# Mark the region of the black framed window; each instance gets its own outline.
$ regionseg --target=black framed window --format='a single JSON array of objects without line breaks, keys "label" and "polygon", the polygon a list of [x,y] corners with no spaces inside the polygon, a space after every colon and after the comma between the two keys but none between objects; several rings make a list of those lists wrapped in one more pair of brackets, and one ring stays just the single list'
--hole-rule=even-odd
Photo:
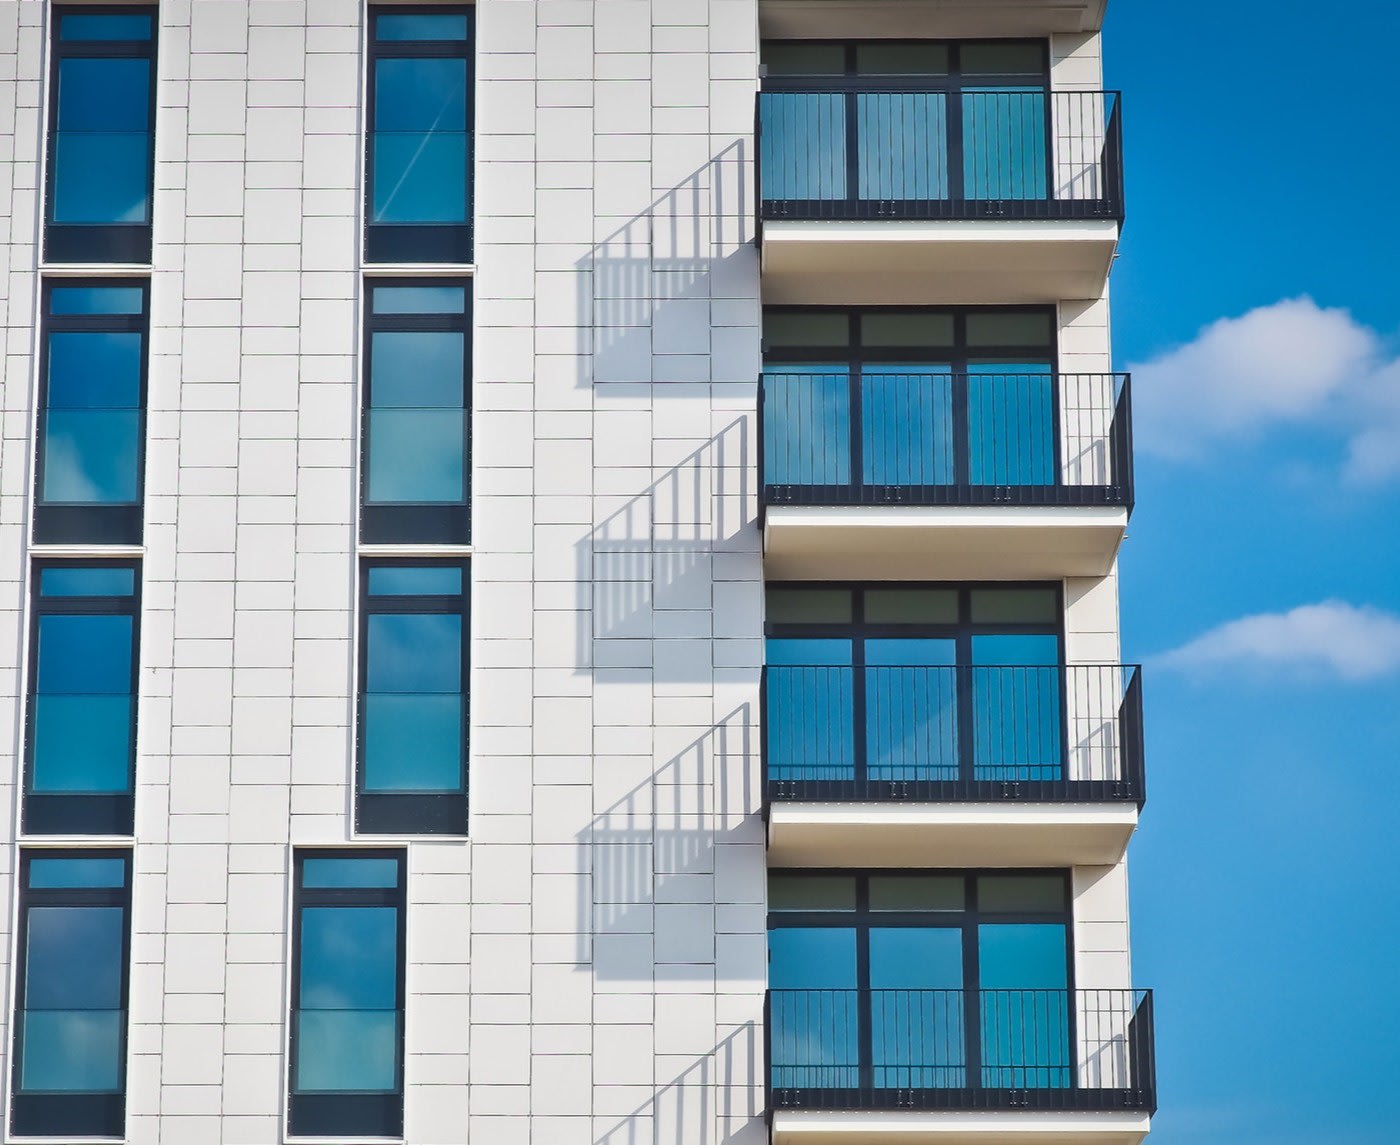
[{"label": "black framed window", "polygon": [[38,561],[34,569],[23,822],[27,834],[131,834],[133,829],[137,678],[139,650],[140,574],[138,561]]},{"label": "black framed window", "polygon": [[45,257],[49,262],[148,263],[151,257],[155,100],[156,6],[54,6],[46,209]]},{"label": "black framed window", "polygon": [[294,1136],[397,1137],[403,1133],[404,980],[406,919],[406,867],[404,851],[332,851],[299,850],[294,857],[293,976],[289,1093],[289,1129]]},{"label": "black framed window", "polygon": [[764,696],[766,761],[769,779],[799,782],[1030,782],[1063,780],[1067,756],[1061,586],[1054,584],[774,584],[767,588]]},{"label": "black framed window", "polygon": [[131,852],[100,850],[26,850],[21,852],[18,955],[10,1130],[15,1136],[122,1137],[124,1132],[131,891]]},{"label": "black framed window", "polygon": [[370,7],[366,257],[369,262],[464,263],[471,261],[472,159],[473,9],[469,6],[396,7]]},{"label": "black framed window", "polygon": [[356,821],[358,831],[379,834],[467,834],[467,804],[469,625],[470,572],[467,560],[376,559],[364,562],[361,572],[360,671]]},{"label": "black framed window", "polygon": [[56,280],[44,282],[41,353],[41,389],[37,451],[34,532],[36,543],[141,543],[148,348],[149,283],[145,280]]},{"label": "black framed window", "polygon": [[771,871],[769,881],[770,1072],[774,1089],[874,1090],[949,1089],[1063,1089],[1075,1085],[1071,881],[1066,871],[904,871]]},{"label": "black framed window", "polygon": [[763,465],[765,487],[784,487],[790,493],[823,491],[835,500],[878,499],[895,488],[1053,486],[1061,481],[1060,426],[1054,307],[872,308],[847,309],[771,307],[764,310]]},{"label": "black framed window", "polygon": [[470,283],[464,279],[371,281],[367,294],[362,483],[362,539],[368,543],[470,543]]}]

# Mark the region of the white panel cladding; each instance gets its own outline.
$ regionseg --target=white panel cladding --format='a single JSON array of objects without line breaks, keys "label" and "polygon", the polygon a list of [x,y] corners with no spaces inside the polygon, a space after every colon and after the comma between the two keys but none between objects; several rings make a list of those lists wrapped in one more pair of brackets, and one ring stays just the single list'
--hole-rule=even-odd
[{"label": "white panel cladding", "polygon": [[761,584],[753,479],[759,300],[752,227],[752,118],[757,69],[754,0],[609,0],[603,3],[484,2],[478,7],[476,437],[473,854],[470,1136],[497,1144],[761,1141],[761,1010],[764,973],[764,855],[758,813],[757,688],[761,649]]}]

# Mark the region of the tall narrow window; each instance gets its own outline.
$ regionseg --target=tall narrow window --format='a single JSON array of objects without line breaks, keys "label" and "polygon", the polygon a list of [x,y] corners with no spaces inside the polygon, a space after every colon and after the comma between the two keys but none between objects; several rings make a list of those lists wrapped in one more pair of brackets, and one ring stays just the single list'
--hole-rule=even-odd
[{"label": "tall narrow window", "polygon": [[300,852],[295,857],[290,1105],[289,1127],[292,1135],[398,1137],[403,1131],[403,1044],[405,913],[405,865],[402,851]]},{"label": "tall narrow window", "polygon": [[367,260],[377,262],[465,263],[471,260],[471,170],[472,10],[469,6],[397,7],[370,8],[370,63],[367,162]]},{"label": "tall narrow window", "polygon": [[34,536],[37,543],[140,543],[142,536],[142,500],[148,316],[148,283],[135,280],[60,280],[45,282]]},{"label": "tall narrow window", "polygon": [[99,262],[148,263],[151,257],[155,39],[155,7],[91,7],[55,6],[49,136],[45,255],[48,262]]},{"label": "tall narrow window", "polygon": [[369,543],[469,543],[469,353],[470,303],[467,285],[461,280],[371,283],[368,290],[367,367],[365,390],[362,536]]},{"label": "tall narrow window", "polygon": [[133,820],[139,597],[138,565],[134,562],[42,562],[35,568],[23,823],[28,834],[132,834]]},{"label": "tall narrow window", "polygon": [[384,834],[466,834],[467,824],[468,634],[469,570],[467,561],[427,562],[376,560],[362,567],[361,597],[359,741],[356,822],[359,832]]},{"label": "tall narrow window", "polygon": [[124,1135],[126,1036],[129,974],[130,852],[33,850],[21,854],[19,930],[10,1132],[16,1136],[120,1137]]}]

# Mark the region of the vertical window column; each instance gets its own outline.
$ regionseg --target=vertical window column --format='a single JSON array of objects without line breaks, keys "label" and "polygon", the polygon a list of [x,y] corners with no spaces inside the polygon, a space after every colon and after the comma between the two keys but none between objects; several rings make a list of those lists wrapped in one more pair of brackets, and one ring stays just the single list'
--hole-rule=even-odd
[{"label": "vertical window column", "polygon": [[472,256],[471,214],[472,10],[467,6],[438,6],[429,8],[374,7],[370,8],[366,259],[371,262],[436,263],[469,263]]},{"label": "vertical window column", "polygon": [[38,544],[139,544],[142,539],[142,520],[149,283],[137,280],[59,280],[45,282],[41,355],[41,389],[36,474],[34,538]]},{"label": "vertical window column", "polygon": [[360,604],[360,680],[356,815],[357,831],[375,834],[467,834],[467,785],[469,561],[428,562],[400,559],[367,561],[362,569]]},{"label": "vertical window column", "polygon": [[136,562],[44,561],[35,567],[31,628],[23,828],[27,834],[90,834],[129,835],[133,832],[137,669],[138,665],[139,567]]},{"label": "vertical window column", "polygon": [[10,1132],[17,1136],[124,1137],[126,1040],[129,975],[131,860],[129,851],[28,851],[21,854],[18,954]]},{"label": "vertical window column", "polygon": [[55,4],[47,176],[45,258],[50,263],[150,263],[151,242],[155,101],[155,8],[72,7]]},{"label": "vertical window column", "polygon": [[366,379],[364,404],[361,532],[365,543],[467,544],[470,540],[469,483],[470,294],[464,279],[369,283],[367,289]]},{"label": "vertical window column", "polygon": [[295,855],[289,1125],[292,1135],[398,1137],[403,1133],[403,1039],[406,883],[403,851],[302,852]]}]

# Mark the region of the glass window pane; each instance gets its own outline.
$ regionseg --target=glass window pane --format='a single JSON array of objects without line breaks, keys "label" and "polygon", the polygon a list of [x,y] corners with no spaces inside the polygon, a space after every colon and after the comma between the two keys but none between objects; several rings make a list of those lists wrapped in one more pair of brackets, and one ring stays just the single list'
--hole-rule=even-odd
[{"label": "glass window pane", "polygon": [[824,639],[770,638],[766,641],[765,654],[765,663],[770,666],[845,666],[851,664],[852,642],[848,639]]},{"label": "glass window pane", "polygon": [[37,695],[33,702],[31,789],[38,793],[102,794],[125,793],[131,789],[131,753],[132,699],[127,695]]},{"label": "glass window pane", "polygon": [[950,667],[956,664],[956,640],[949,638],[907,639],[868,639],[863,643],[866,665]]},{"label": "glass window pane", "polygon": [[366,501],[371,504],[417,503],[460,504],[466,500],[466,421],[461,411],[438,409],[375,409],[369,411],[367,430]]},{"label": "glass window pane", "polygon": [[1032,42],[1014,43],[984,42],[965,42],[960,45],[960,62],[963,75],[1043,75],[1046,67],[1045,53],[1043,43]]},{"label": "glass window pane", "polygon": [[109,14],[74,13],[60,15],[60,41],[132,41],[149,40],[151,36],[151,21],[149,16],[141,14]]},{"label": "glass window pane", "polygon": [[129,596],[134,594],[135,570],[129,568],[73,567],[47,567],[40,572],[40,594],[45,597],[74,597]]},{"label": "glass window pane", "polygon": [[139,501],[139,461],[140,411],[133,409],[50,409],[43,414],[43,462],[40,500],[45,503],[100,504],[133,504]]},{"label": "glass window pane", "polygon": [[462,568],[453,566],[427,567],[397,566],[375,566],[368,571],[368,591],[371,595],[394,596],[457,596],[463,592]]},{"label": "glass window pane", "polygon": [[946,75],[949,71],[949,47],[944,43],[892,42],[859,44],[856,50],[856,69],[859,74],[870,75]]},{"label": "glass window pane", "polygon": [[27,912],[27,943],[25,967],[25,1007],[30,1010],[71,1010],[118,1009],[121,1005],[125,913],[122,907],[66,906],[33,906]]},{"label": "glass window pane", "polygon": [[125,615],[80,615],[50,614],[39,616],[37,690],[40,694],[109,694],[129,695],[131,691],[133,618]]},{"label": "glass window pane", "polygon": [[373,222],[460,224],[468,220],[467,168],[466,61],[459,59],[380,59],[375,66],[375,128],[373,141]]},{"label": "glass window pane", "polygon": [[847,197],[846,128],[845,98],[842,93],[820,92],[764,91],[759,94],[759,114],[762,124],[760,156],[760,179],[765,200],[839,201]]},{"label": "glass window pane", "polygon": [[372,293],[372,311],[378,315],[463,314],[465,310],[466,291],[464,287],[439,285],[427,286],[374,286]]},{"label": "glass window pane", "polygon": [[815,348],[845,346],[850,343],[850,323],[848,314],[843,311],[812,310],[795,312],[779,311],[765,311],[763,318],[763,338],[768,347]]},{"label": "glass window pane", "polygon": [[444,613],[422,614],[380,613],[367,617],[366,688],[372,693],[460,693],[462,688],[462,639],[463,619],[460,615]]},{"label": "glass window pane", "polygon": [[1059,621],[1059,607],[1057,590],[1048,588],[973,589],[971,593],[971,618],[974,623],[1004,623],[1053,624]]},{"label": "glass window pane", "polygon": [[380,13],[376,16],[375,29],[376,38],[381,41],[461,41],[467,39],[468,27],[467,14],[459,12],[437,13]]},{"label": "glass window pane", "polygon": [[871,876],[869,883],[870,910],[879,911],[958,911],[964,909],[965,885],[963,878],[956,876]]},{"label": "glass window pane", "polygon": [[1053,337],[1050,314],[1042,312],[1004,312],[982,311],[968,314],[966,320],[967,341],[969,346],[1050,346]]},{"label": "glass window pane", "polygon": [[32,858],[29,863],[28,886],[33,889],[84,888],[119,888],[125,885],[125,860],[118,858]]},{"label": "glass window pane", "polygon": [[143,290],[139,287],[54,286],[49,293],[49,312],[56,316],[79,315],[140,315],[143,311]]},{"label": "glass window pane", "polygon": [[844,589],[819,589],[811,590],[784,588],[768,588],[766,595],[766,618],[769,623],[849,623],[852,619],[852,592]]},{"label": "glass window pane", "polygon": [[940,347],[954,345],[954,329],[953,316],[945,312],[925,312],[863,313],[860,318],[862,343],[868,347]]},{"label": "glass window pane", "polygon": [[371,341],[371,383],[372,405],[376,408],[438,408],[459,409],[463,407],[465,369],[465,334],[458,332],[381,332],[373,333]]},{"label": "glass window pane", "polygon": [[768,881],[768,906],[771,911],[854,911],[856,904],[855,877],[831,875],[792,875],[772,873]]},{"label": "glass window pane", "polygon": [[1045,912],[1064,911],[1067,905],[1065,881],[1062,876],[999,875],[979,877],[977,890],[979,909],[984,912]]},{"label": "glass window pane", "polygon": [[782,927],[769,930],[769,984],[773,990],[837,990],[854,988],[856,984],[856,932],[853,927]]},{"label": "glass window pane", "polygon": [[300,954],[300,1008],[305,1009],[342,1010],[395,1010],[398,996],[398,909],[391,906],[304,906],[301,913]]},{"label": "glass window pane", "polygon": [[868,364],[862,369],[861,384],[863,435],[863,473],[866,485],[926,485],[949,484],[953,479],[953,385],[949,367],[923,364]]},{"label": "glass window pane", "polygon": [[871,928],[869,933],[870,983],[873,990],[956,990],[962,988],[962,935],[960,927],[925,928],[921,927]]},{"label": "glass window pane", "polygon": [[761,60],[769,76],[798,75],[839,75],[845,72],[845,45],[837,43],[780,43],[766,42],[761,44]]},{"label": "glass window pane", "polygon": [[309,888],[397,888],[399,879],[399,861],[393,858],[347,857],[304,858],[302,870],[302,886]]},{"label": "glass window pane", "polygon": [[[54,146],[53,196],[50,206],[53,222],[61,224],[138,224],[150,221],[150,60],[122,58],[69,58],[58,61],[58,131]],[[93,171],[102,171],[102,178],[92,178]]]},{"label": "glass window pane", "polygon": [[119,1092],[121,1088],[123,1037],[125,1014],[122,1009],[77,1011],[59,1010],[26,1010],[20,1015],[22,1056],[19,1087],[22,1092],[72,1093]]},{"label": "glass window pane", "polygon": [[852,410],[850,370],[846,365],[766,365],[762,378],[764,409],[763,479],[766,484],[843,485],[850,481],[850,422]]},{"label": "glass window pane", "polygon": [[394,1011],[324,1010],[301,1010],[297,1016],[295,1092],[391,1092],[397,1090],[398,1035],[399,1015]]},{"label": "glass window pane", "polygon": [[369,693],[364,696],[363,790],[368,793],[407,792],[459,792],[464,789],[463,696],[457,695],[422,693]]},{"label": "glass window pane", "polygon": [[138,408],[140,404],[140,384],[143,336],[137,332],[82,332],[52,332],[48,338],[47,383],[46,401],[49,408]]},{"label": "glass window pane", "polygon": [[946,624],[957,623],[959,615],[958,591],[949,589],[867,589],[865,593],[865,620],[870,623],[907,623]]}]

